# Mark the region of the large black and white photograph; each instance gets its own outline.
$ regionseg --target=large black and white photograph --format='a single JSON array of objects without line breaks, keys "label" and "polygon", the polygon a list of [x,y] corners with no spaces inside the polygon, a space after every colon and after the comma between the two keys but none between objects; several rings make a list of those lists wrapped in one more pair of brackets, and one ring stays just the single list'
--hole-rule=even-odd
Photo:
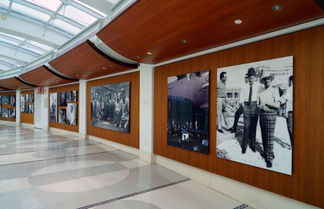
[{"label": "large black and white photograph", "polygon": [[66,123],[66,109],[59,109],[59,115],[58,122],[64,124]]},{"label": "large black and white photograph", "polygon": [[2,118],[9,118],[9,109],[7,108],[2,108],[2,113],[1,111]]},{"label": "large black and white photograph", "polygon": [[78,101],[78,94],[77,96],[78,92],[77,90],[73,90],[72,93],[71,97],[71,101],[74,102]]},{"label": "large black and white photograph", "polygon": [[9,97],[11,96],[7,95],[4,95],[0,98],[2,98],[2,104],[9,104]]},{"label": "large black and white photograph", "polygon": [[117,83],[100,86],[95,86],[91,88],[91,125],[95,127],[107,129],[115,131],[124,132],[128,133],[130,125],[129,123],[130,115],[130,82],[123,82],[121,83]]},{"label": "large black and white photograph", "polygon": [[11,106],[15,106],[16,104],[16,96],[14,95],[10,95],[9,98],[9,105]]},{"label": "large black and white photograph", "polygon": [[20,110],[23,114],[25,111],[25,97],[26,99],[25,94],[21,94],[21,99]]},{"label": "large black and white photograph", "polygon": [[67,104],[66,117],[66,123],[70,125],[77,125],[77,104],[75,103],[69,103]]},{"label": "large black and white photograph", "polygon": [[209,71],[204,71],[202,72],[197,72],[168,77],[168,122],[167,126],[168,130],[167,136],[167,144],[173,146],[188,150],[207,154],[209,151]]},{"label": "large black and white photograph", "polygon": [[59,106],[67,106],[66,96],[66,92],[60,92],[58,93],[59,99]]},{"label": "large black and white photograph", "polygon": [[57,121],[58,111],[57,95],[57,93],[51,93],[50,96],[50,122],[57,122],[58,120]]},{"label": "large black and white photograph", "polygon": [[16,116],[15,112],[16,114],[15,108],[12,108],[8,109],[9,114],[9,118],[15,118]]},{"label": "large black and white photograph", "polygon": [[226,159],[270,170],[290,175],[292,174],[292,155],[293,141],[292,137],[293,123],[293,56],[285,57],[221,68],[217,68],[217,156]]},{"label": "large black and white photograph", "polygon": [[34,112],[34,105],[30,104],[27,106],[29,106],[28,111],[29,114],[33,114]]}]

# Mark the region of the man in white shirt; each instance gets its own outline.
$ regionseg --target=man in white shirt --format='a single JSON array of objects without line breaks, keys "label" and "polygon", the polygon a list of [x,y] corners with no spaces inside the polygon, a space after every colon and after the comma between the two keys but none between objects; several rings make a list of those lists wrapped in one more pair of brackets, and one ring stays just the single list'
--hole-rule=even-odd
[{"label": "man in white shirt", "polygon": [[224,109],[226,93],[226,84],[227,76],[226,72],[221,72],[220,75],[220,79],[217,84],[217,126],[218,132],[223,133],[224,133],[222,129],[223,121],[224,121],[225,128],[228,129],[228,125],[224,115],[223,113]]},{"label": "man in white shirt", "polygon": [[252,151],[255,152],[256,130],[258,119],[259,110],[257,105],[258,97],[259,99],[260,87],[259,82],[256,81],[256,73],[254,68],[249,68],[248,71],[248,78],[249,82],[243,86],[240,98],[240,100],[243,105],[244,113],[244,126],[243,137],[242,150],[242,154],[245,154],[248,143]]},{"label": "man in white shirt", "polygon": [[291,145],[292,147],[292,136],[293,118],[293,76],[290,76],[289,79],[289,87],[287,89],[285,97],[286,101],[286,115],[287,127],[290,137]]}]

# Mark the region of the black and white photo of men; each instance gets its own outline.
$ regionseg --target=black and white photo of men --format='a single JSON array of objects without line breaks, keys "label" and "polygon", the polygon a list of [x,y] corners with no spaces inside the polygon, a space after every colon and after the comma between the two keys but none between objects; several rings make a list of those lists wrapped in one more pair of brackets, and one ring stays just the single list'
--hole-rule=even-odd
[{"label": "black and white photo of men", "polygon": [[66,117],[66,123],[70,125],[77,125],[77,104],[75,103],[69,103],[67,104]]},{"label": "black and white photo of men", "polygon": [[51,93],[50,96],[50,122],[55,122],[59,121],[57,119],[58,112],[57,99],[57,93]]},{"label": "black and white photo of men", "polygon": [[168,145],[175,146],[180,148],[202,153],[209,154],[209,71],[204,71],[202,72],[198,72],[185,74],[176,76],[168,77],[168,136],[167,141]]},{"label": "black and white photo of men", "polygon": [[10,95],[9,99],[10,99],[9,103],[10,102],[9,104],[12,106],[15,106],[16,104],[16,96],[14,95]]},{"label": "black and white photo of men", "polygon": [[59,97],[59,106],[67,106],[66,97],[66,92],[60,92],[58,93]]},{"label": "black and white photo of men", "polygon": [[66,122],[66,109],[59,109],[59,123],[65,124]]},{"label": "black and white photo of men", "polygon": [[217,156],[226,159],[291,175],[292,171],[292,114],[293,108],[292,104],[293,56],[286,57],[227,67],[217,69],[217,106]]},{"label": "black and white photo of men", "polygon": [[78,99],[78,94],[77,96],[78,91],[77,90],[73,90],[72,93],[71,100],[72,102],[76,102]]},{"label": "black and white photo of men", "polygon": [[34,110],[34,105],[30,104],[29,107],[29,112],[27,113],[32,114],[33,114]]},{"label": "black and white photo of men", "polygon": [[10,108],[9,111],[9,118],[15,118],[16,116],[15,115],[16,111],[15,113],[15,108]]},{"label": "black and white photo of men", "polygon": [[9,109],[7,108],[2,108],[2,117],[5,118],[9,118]]},{"label": "black and white photo of men", "polygon": [[9,95],[3,95],[2,98],[2,104],[9,104]]},{"label": "black and white photo of men", "polygon": [[23,112],[24,114],[25,110],[25,94],[21,94],[21,112]]},{"label": "black and white photo of men", "polygon": [[26,104],[25,107],[25,113],[29,113],[29,105]]},{"label": "black and white photo of men", "polygon": [[29,103],[33,103],[34,101],[34,95],[32,94],[28,94],[25,96],[28,96],[28,99],[25,100],[29,102]]},{"label": "black and white photo of men", "polygon": [[66,94],[66,102],[70,102],[73,100],[71,99],[72,97],[71,98],[72,94],[71,96],[72,92],[71,91],[67,91]]},{"label": "black and white photo of men", "polygon": [[123,132],[129,132],[129,128],[130,126],[129,122],[130,114],[130,82],[124,82],[120,83],[117,83],[100,86],[95,86],[91,88],[91,125],[100,128]]}]

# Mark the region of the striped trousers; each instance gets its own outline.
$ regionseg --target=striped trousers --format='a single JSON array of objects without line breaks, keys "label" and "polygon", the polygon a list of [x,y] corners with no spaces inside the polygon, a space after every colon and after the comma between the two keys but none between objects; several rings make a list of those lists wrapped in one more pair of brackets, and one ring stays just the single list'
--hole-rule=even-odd
[{"label": "striped trousers", "polygon": [[256,133],[257,122],[258,122],[259,109],[257,106],[256,102],[251,103],[253,104],[248,105],[244,104],[244,124],[243,141],[242,148],[246,150],[248,143],[250,147],[251,148],[255,149]]},{"label": "striped trousers", "polygon": [[276,112],[267,112],[261,111],[260,116],[260,123],[262,138],[263,147],[264,151],[264,156],[266,160],[268,160],[272,161],[274,157],[273,146],[273,140],[275,128],[276,120],[277,115]]}]

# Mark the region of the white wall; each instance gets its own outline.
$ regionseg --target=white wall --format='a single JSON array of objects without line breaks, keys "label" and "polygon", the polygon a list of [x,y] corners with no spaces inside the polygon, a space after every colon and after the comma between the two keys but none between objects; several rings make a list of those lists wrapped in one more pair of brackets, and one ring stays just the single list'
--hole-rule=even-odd
[{"label": "white wall", "polygon": [[79,105],[79,117],[78,121],[79,125],[79,132],[80,136],[85,137],[87,136],[87,97],[87,81],[85,80],[79,80],[79,99],[78,97]]},{"label": "white wall", "polygon": [[21,90],[16,90],[16,124],[19,125],[20,125],[21,121],[21,116],[20,107],[21,99],[20,101]]}]

